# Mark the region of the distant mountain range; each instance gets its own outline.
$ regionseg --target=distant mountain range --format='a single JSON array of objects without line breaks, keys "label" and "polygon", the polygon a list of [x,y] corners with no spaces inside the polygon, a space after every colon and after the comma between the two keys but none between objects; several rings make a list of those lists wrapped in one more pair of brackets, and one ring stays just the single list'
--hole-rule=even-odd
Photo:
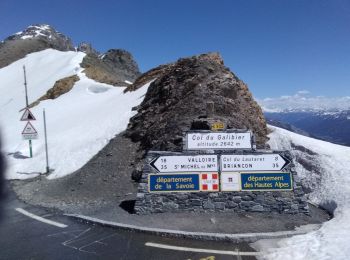
[{"label": "distant mountain range", "polygon": [[278,112],[268,112],[265,110],[264,114],[268,123],[275,126],[281,127],[288,130],[304,135],[342,145],[350,146],[350,110],[322,110],[324,111],[316,110],[290,109]]}]

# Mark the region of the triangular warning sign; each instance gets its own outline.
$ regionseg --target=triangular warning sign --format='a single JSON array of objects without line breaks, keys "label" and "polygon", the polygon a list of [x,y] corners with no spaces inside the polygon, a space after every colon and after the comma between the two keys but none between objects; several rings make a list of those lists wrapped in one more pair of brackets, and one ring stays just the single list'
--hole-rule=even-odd
[{"label": "triangular warning sign", "polygon": [[36,130],[30,122],[27,122],[27,123],[23,131],[22,130],[22,135],[35,134],[37,134],[37,131]]},{"label": "triangular warning sign", "polygon": [[20,120],[21,121],[27,121],[36,120],[36,119],[29,109],[27,108],[26,108]]}]

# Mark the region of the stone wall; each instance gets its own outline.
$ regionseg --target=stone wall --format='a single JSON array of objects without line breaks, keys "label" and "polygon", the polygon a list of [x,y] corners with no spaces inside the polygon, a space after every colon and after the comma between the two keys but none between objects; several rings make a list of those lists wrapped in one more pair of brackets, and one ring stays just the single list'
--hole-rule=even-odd
[{"label": "stone wall", "polygon": [[[137,197],[135,205],[135,212],[138,214],[144,214],[168,212],[228,212],[275,212],[287,214],[293,214],[302,213],[309,214],[309,208],[300,181],[295,170],[291,153],[287,151],[280,152],[274,151],[268,151],[273,153],[277,153],[292,161],[282,171],[291,172],[293,189],[292,191],[248,191],[226,192],[176,192],[154,193],[149,193],[148,188],[148,175],[151,173],[157,173],[148,165],[154,158],[160,155],[182,155],[186,154],[191,155],[201,153],[187,152],[183,153],[165,152],[149,152],[146,158],[146,164],[144,168],[141,181],[139,185]],[[216,151],[215,154],[247,154],[266,152],[266,150],[243,150],[239,151],[236,150],[232,151]]]}]

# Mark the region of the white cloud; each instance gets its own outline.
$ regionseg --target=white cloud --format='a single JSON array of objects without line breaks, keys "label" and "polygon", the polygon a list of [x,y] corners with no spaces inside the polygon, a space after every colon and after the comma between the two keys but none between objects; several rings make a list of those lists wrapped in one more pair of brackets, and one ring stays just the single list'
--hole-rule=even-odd
[{"label": "white cloud", "polygon": [[350,96],[340,97],[335,97],[313,96],[309,96],[310,92],[306,90],[302,90],[291,96],[289,95],[284,95],[280,97],[274,98],[269,97],[262,99],[256,99],[259,104],[260,104],[264,111],[269,112],[275,111],[275,112],[279,111],[294,110],[300,111],[307,110],[350,110]]},{"label": "white cloud", "polygon": [[297,92],[297,95],[305,95],[310,94],[310,91],[306,90],[301,90]]}]

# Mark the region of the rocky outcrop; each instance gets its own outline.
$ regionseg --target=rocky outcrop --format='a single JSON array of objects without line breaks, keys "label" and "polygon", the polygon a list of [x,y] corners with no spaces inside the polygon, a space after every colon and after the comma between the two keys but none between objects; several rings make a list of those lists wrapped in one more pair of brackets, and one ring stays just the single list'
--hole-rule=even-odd
[{"label": "rocky outcrop", "polygon": [[90,78],[95,80],[99,82],[110,84],[116,86],[128,86],[131,84],[126,82],[132,82],[141,74],[137,64],[130,53],[124,50],[116,49],[112,49],[101,55],[97,55],[93,53],[87,54],[84,58],[81,64],[82,67],[85,68],[84,73]]},{"label": "rocky outcrop", "polygon": [[0,43],[0,68],[4,67],[19,59],[20,59],[31,53],[44,50],[50,48],[58,50],[63,51],[75,50],[71,40],[68,37],[57,31],[51,26],[42,24],[30,26],[23,31],[17,33],[11,36],[10,36]]},{"label": "rocky outcrop", "polygon": [[173,63],[169,63],[171,64],[161,65],[148,71],[137,78],[134,83],[127,87],[124,91],[124,92],[133,91],[141,87],[147,83],[155,79],[160,77],[171,70],[174,66],[175,64]]},{"label": "rocky outcrop", "polygon": [[153,76],[157,76],[156,80],[152,82],[142,103],[138,108],[138,112],[130,121],[126,134],[135,142],[140,142],[142,151],[155,150],[182,151],[182,132],[194,129],[208,129],[207,102],[214,104],[214,111],[210,117],[224,122],[227,128],[252,130],[256,138],[257,148],[264,148],[267,140],[267,126],[261,108],[254,100],[246,84],[225,67],[222,59],[218,53],[211,53],[178,60],[176,63],[157,69],[159,73],[155,72]]},{"label": "rocky outcrop", "polygon": [[83,42],[79,44],[77,48],[77,51],[83,52],[87,54],[91,54],[98,55],[100,54],[94,49],[90,43]]},{"label": "rocky outcrop", "polygon": [[40,102],[41,101],[49,99],[55,99],[71,90],[76,82],[80,80],[79,76],[75,75],[73,75],[59,80],[55,82],[54,86],[50,89],[49,89],[45,95],[41,97],[36,101],[29,105],[29,108],[33,107],[39,104]]}]

